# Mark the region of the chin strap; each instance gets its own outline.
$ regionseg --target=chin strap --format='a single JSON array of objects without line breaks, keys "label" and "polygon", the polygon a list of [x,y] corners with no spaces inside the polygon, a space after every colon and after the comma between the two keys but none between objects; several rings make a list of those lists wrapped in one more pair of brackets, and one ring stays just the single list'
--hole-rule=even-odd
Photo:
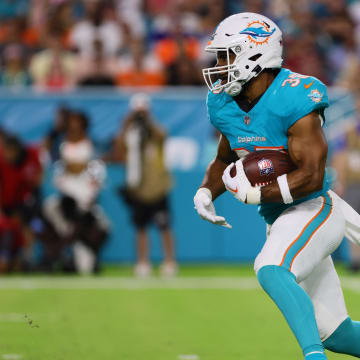
[{"label": "chin strap", "polygon": [[266,66],[260,67],[260,65],[258,65],[254,68],[253,72],[255,72],[255,73],[250,79],[244,80],[235,81],[226,86],[224,90],[227,94],[234,97],[235,96],[239,95],[242,90],[244,84],[251,80],[252,79],[258,76],[263,70],[273,68],[280,68],[277,63],[280,60],[277,58],[274,60],[270,60],[267,64],[266,62]]},{"label": "chin strap", "polygon": [[239,95],[242,89],[242,86],[240,82],[238,81],[236,81],[228,85],[224,90],[227,94],[231,96],[235,96]]}]

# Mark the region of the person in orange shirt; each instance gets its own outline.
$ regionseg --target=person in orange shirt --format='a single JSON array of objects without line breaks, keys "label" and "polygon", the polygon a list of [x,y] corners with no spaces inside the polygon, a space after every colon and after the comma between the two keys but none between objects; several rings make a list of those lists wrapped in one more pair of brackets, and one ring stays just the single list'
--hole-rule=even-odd
[{"label": "person in orange shirt", "polygon": [[142,40],[138,39],[132,43],[131,54],[120,58],[119,71],[116,76],[116,84],[119,86],[161,86],[165,85],[166,79],[163,67],[161,63],[153,53],[145,53],[145,48]]}]

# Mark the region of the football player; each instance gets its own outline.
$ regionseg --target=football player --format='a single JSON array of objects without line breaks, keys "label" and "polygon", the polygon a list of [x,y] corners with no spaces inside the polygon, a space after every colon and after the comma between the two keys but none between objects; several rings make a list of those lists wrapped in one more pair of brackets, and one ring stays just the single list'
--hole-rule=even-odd
[{"label": "football player", "polygon": [[[327,144],[322,128],[325,119],[324,110],[328,105],[326,86],[314,77],[301,75],[282,67],[282,33],[275,23],[262,15],[251,13],[240,13],[227,18],[218,25],[205,50],[217,54],[217,63],[215,67],[204,69],[203,74],[209,89],[207,101],[208,113],[211,123],[222,133],[215,159],[210,163],[203,181],[194,198],[195,208],[202,218],[218,225],[230,227],[225,218],[217,215],[213,203],[217,197],[227,190],[243,203],[258,204],[259,212],[267,224],[267,239],[255,262],[255,269],[259,283],[276,304],[286,319],[300,346],[306,360],[326,360],[324,349],[360,357],[360,323],[351,320],[347,312],[339,279],[330,255],[340,244],[345,234],[350,240],[360,243],[360,216],[330,189],[330,183],[325,168],[327,153]],[[248,153],[264,149],[286,150],[297,167],[295,171],[278,177],[276,182],[262,187],[255,187],[250,184],[243,169],[242,158]],[[229,172],[235,165],[237,174],[232,178]]]}]

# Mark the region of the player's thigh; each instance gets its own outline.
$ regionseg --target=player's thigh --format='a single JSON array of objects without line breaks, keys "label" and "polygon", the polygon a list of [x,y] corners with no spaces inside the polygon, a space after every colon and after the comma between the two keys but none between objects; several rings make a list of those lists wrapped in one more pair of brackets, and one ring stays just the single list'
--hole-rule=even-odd
[{"label": "player's thigh", "polygon": [[312,269],[337,248],[343,239],[344,229],[344,217],[336,201],[329,195],[322,196],[291,207],[284,212],[275,222],[271,228],[263,248],[255,261],[255,269],[256,273],[261,267],[268,265],[277,265],[289,269],[296,277],[298,282],[302,281],[311,273]]},{"label": "player's thigh", "polygon": [[310,297],[314,306],[316,320],[322,342],[325,341],[348,316],[341,287],[340,281],[337,274],[332,260],[330,256],[328,256],[316,266],[308,277],[303,281],[300,284]]}]

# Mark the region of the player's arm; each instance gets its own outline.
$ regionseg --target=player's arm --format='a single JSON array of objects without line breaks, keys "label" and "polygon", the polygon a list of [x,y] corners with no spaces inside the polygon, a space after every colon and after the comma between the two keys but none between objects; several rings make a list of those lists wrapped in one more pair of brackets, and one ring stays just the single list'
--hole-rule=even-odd
[{"label": "player's arm", "polygon": [[[288,148],[289,154],[293,162],[297,165],[297,169],[290,173],[286,176],[289,189],[291,195],[294,200],[308,195],[314,192],[322,189],[325,170],[326,161],[328,146],[321,125],[321,121],[318,112],[312,112],[302,118],[289,128],[288,133]],[[283,197],[280,190],[279,183],[276,182],[261,188],[261,202],[283,202]]]},{"label": "player's arm", "polygon": [[226,190],[221,178],[225,169],[231,162],[236,161],[237,156],[231,149],[228,141],[225,136],[221,135],[219,143],[216,157],[209,165],[202,183],[194,198],[194,202],[195,208],[202,219],[206,220],[214,224],[230,228],[232,227],[227,222],[224,217],[216,215],[215,206],[214,208],[213,200],[223,193]]},{"label": "player's arm", "polygon": [[203,180],[201,186],[210,190],[212,195],[212,199],[214,200],[223,193],[224,193],[226,189],[222,180],[222,175],[226,167],[230,164],[238,159],[237,155],[232,151],[229,143],[226,137],[221,134],[216,156],[214,160],[210,163],[207,169]]}]

